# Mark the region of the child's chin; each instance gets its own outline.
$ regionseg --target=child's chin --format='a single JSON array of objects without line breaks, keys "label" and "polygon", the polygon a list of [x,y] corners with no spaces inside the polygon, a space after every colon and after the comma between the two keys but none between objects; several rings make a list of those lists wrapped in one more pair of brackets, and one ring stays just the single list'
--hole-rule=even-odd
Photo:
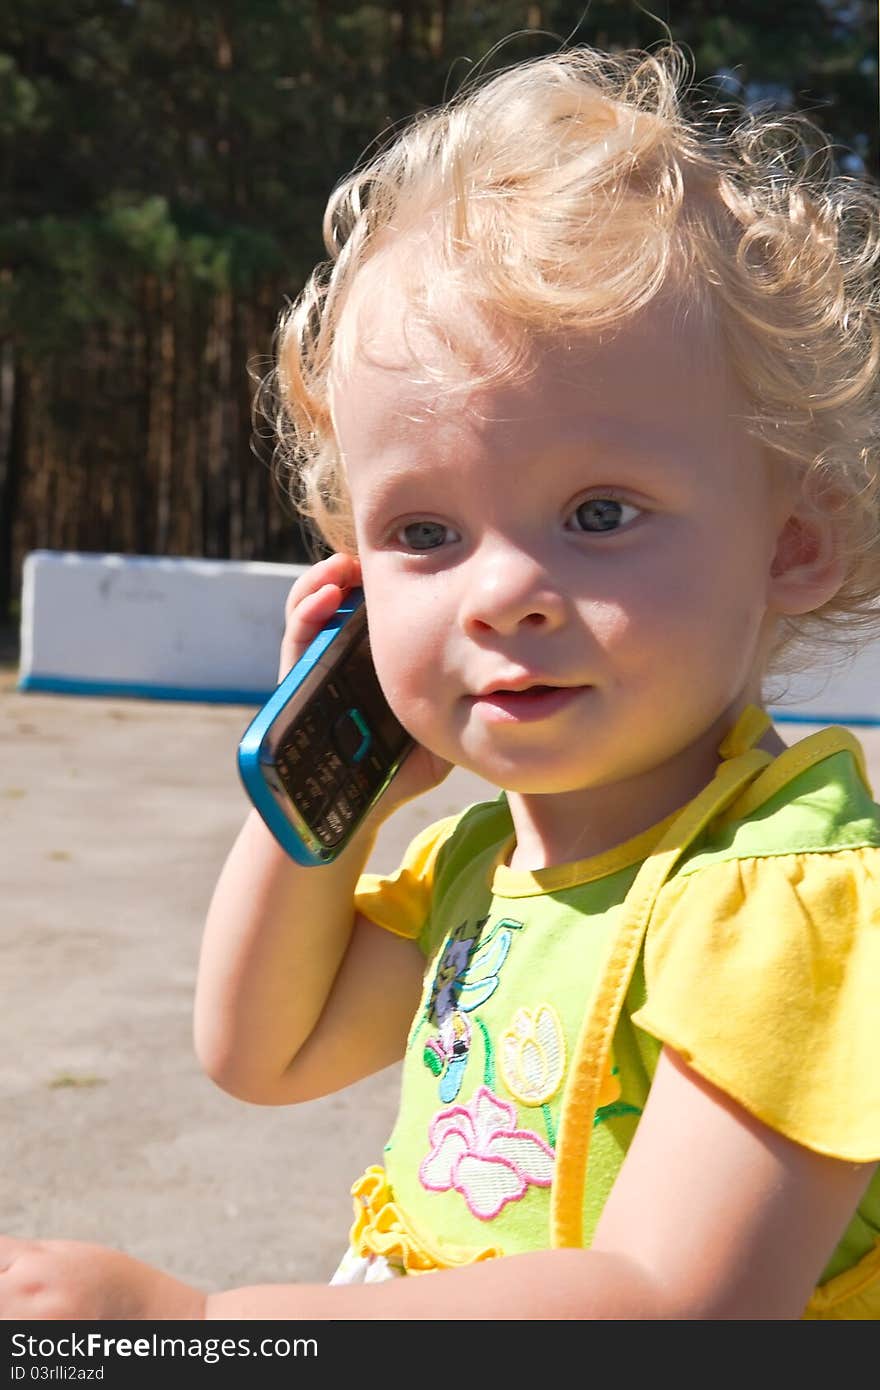
[{"label": "child's chin", "polygon": [[594,783],[589,771],[584,769],[572,769],[571,764],[550,769],[546,765],[529,767],[521,764],[512,767],[510,763],[485,760],[478,765],[470,764],[469,769],[506,792],[524,795],[561,795],[588,790]]}]

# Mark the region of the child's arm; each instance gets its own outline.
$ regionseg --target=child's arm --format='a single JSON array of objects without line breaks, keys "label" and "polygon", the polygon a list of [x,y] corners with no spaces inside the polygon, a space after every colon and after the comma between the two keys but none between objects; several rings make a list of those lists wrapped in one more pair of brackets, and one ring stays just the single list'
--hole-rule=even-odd
[{"label": "child's arm", "polygon": [[[399,1058],[418,999],[424,963],[416,946],[391,935],[354,913],[354,887],[368,857],[378,825],[395,807],[439,780],[445,769],[421,750],[409,757],[370,820],[334,863],[318,867],[299,866],[281,850],[255,811],[250,814],[223,867],[208,913],[201,953],[195,1003],[195,1042],[201,1064],[217,1083],[242,1099],[270,1105],[304,1100],[339,1089]],[[290,592],[280,674],[286,673],[360,576],[356,560],[336,554],[301,577]]]},{"label": "child's arm", "polygon": [[295,864],[279,847],[253,811],[235,842],[218,881],[205,928],[198,973],[194,1019],[195,1045],[201,1064],[216,1083],[239,1098],[259,1104],[282,1104],[303,1101],[338,1089],[399,1059],[418,1000],[424,962],[416,946],[377,927],[353,911],[354,888],[371,846],[371,836],[359,837],[334,864],[313,869]]},{"label": "child's arm", "polygon": [[207,1318],[259,1317],[421,1319],[799,1319],[827,1261],[877,1167],[845,1163],[806,1150],[763,1125],[665,1049],[636,1136],[588,1250],[545,1250],[454,1271],[348,1288],[261,1288],[210,1295],[206,1307]]},{"label": "child's arm", "polygon": [[0,1317],[25,1320],[30,1318],[333,1319],[519,1320],[600,1319],[796,1319],[801,1315],[831,1250],[851,1217],[876,1165],[853,1165],[817,1155],[772,1132],[699,1077],[667,1050],[662,1055],[639,1131],[598,1226],[592,1249],[546,1250],[453,1270],[352,1287],[270,1285],[205,1295],[119,1253],[67,1243],[0,1240]]}]

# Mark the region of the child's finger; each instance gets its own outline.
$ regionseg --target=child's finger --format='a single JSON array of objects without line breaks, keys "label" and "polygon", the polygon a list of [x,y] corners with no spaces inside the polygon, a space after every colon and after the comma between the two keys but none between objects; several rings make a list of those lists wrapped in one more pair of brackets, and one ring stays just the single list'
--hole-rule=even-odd
[{"label": "child's finger", "polygon": [[281,645],[279,667],[279,682],[299,659],[326,623],[336,611],[343,597],[343,591],[336,584],[325,584],[316,592],[310,593],[296,604],[288,617]]},{"label": "child's finger", "polygon": [[[284,632],[281,645],[278,680],[282,680],[325,625],[334,615],[353,583],[324,582],[318,589],[308,591],[301,597],[289,604]],[[360,577],[358,572],[354,580]]]},{"label": "child's finger", "polygon": [[288,618],[285,636],[295,643],[310,641],[338,609],[344,594],[343,588],[335,583],[325,583],[318,589],[302,597],[294,606]]},{"label": "child's finger", "polygon": [[356,558],[345,554],[335,554],[313,566],[296,580],[288,595],[285,607],[285,629],[281,645],[278,681],[283,679],[324,626],[332,617],[349,591],[361,581],[360,564]]},{"label": "child's finger", "polygon": [[361,582],[360,565],[356,558],[345,554],[334,554],[312,566],[295,581],[287,597],[285,608],[285,617],[288,621],[300,603],[309,596],[328,584],[336,585],[343,593]]}]

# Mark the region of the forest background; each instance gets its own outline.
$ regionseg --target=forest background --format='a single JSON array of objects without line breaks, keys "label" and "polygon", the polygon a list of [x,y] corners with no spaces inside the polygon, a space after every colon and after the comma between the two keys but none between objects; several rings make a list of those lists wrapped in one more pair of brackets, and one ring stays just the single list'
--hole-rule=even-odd
[{"label": "forest background", "polygon": [[15,619],[22,558],[33,548],[294,561],[305,558],[302,531],[271,470],[271,444],[252,419],[254,381],[268,367],[277,315],[324,253],[320,232],[324,204],[333,185],[401,120],[452,93],[487,54],[489,68],[554,50],[563,39],[615,49],[658,45],[670,33],[691,50],[697,79],[711,98],[806,111],[832,138],[840,171],[877,174],[877,0],[623,0],[517,3],[512,0],[400,0],[370,4],[312,0],[0,0],[0,621]]}]

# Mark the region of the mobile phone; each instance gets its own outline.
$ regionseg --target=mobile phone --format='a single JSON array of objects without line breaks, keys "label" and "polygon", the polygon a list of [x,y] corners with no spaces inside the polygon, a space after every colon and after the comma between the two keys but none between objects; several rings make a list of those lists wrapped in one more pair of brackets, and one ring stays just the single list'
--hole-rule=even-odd
[{"label": "mobile phone", "polygon": [[245,790],[276,840],[296,862],[306,865],[326,864],[338,856],[387,786],[414,744],[398,721],[384,698],[373,665],[362,589],[353,589],[247,728],[240,741],[236,760]]}]

